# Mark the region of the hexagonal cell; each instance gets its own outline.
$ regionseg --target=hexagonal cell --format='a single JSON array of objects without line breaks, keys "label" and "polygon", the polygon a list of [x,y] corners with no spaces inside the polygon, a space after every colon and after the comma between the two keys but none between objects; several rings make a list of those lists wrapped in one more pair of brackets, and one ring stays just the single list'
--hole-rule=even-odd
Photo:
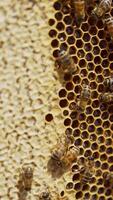
[{"label": "hexagonal cell", "polygon": [[82,31],[80,29],[76,29],[75,32],[75,37],[77,38],[81,38],[82,35]]},{"label": "hexagonal cell", "polygon": [[87,32],[89,28],[89,25],[88,24],[84,22],[83,24],[82,22],[81,28],[83,32]]},{"label": "hexagonal cell", "polygon": [[76,47],[78,48],[82,48],[83,46],[83,41],[79,39],[76,41]]},{"label": "hexagonal cell", "polygon": [[49,36],[53,38],[57,36],[57,31],[55,29],[51,29],[49,32]]},{"label": "hexagonal cell", "polygon": [[63,42],[64,41],[66,40],[66,34],[63,32],[62,32],[58,34],[58,39]]},{"label": "hexagonal cell", "polygon": [[68,36],[68,37],[67,41],[69,45],[71,45],[75,43],[75,38],[72,36]]},{"label": "hexagonal cell", "polygon": [[60,10],[61,8],[61,3],[57,1],[56,1],[53,6],[55,10]]},{"label": "hexagonal cell", "polygon": [[57,48],[59,45],[59,43],[57,39],[55,39],[51,42],[51,46],[54,48]]},{"label": "hexagonal cell", "polygon": [[66,25],[71,25],[71,24],[73,20],[71,16],[70,15],[66,15],[63,20]]},{"label": "hexagonal cell", "polygon": [[63,17],[63,16],[61,12],[56,12],[55,15],[55,17],[57,21],[61,21]]},{"label": "hexagonal cell", "polygon": [[78,50],[77,55],[79,58],[83,58],[85,55],[85,53],[83,49],[79,49],[81,50]]},{"label": "hexagonal cell", "polygon": [[65,27],[63,23],[64,22],[58,22],[56,26],[56,29],[59,31],[63,31]]}]

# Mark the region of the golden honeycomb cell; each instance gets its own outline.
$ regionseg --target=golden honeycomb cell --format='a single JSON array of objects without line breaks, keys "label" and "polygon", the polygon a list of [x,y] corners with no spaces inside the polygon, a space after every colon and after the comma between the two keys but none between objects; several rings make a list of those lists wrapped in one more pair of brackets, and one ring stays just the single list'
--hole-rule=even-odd
[{"label": "golden honeycomb cell", "polygon": [[[66,135],[74,135],[74,145],[80,148],[80,155],[79,157],[82,161],[89,156],[93,156],[95,164],[95,174],[90,185],[89,183],[83,185],[81,182],[80,173],[76,171],[79,167],[76,161],[72,166],[72,182],[67,183],[66,187],[68,192],[68,190],[73,190],[75,194],[75,199],[86,200],[105,200],[112,200],[113,191],[107,184],[103,178],[105,173],[110,171],[113,172],[113,147],[112,149],[113,139],[112,135],[113,127],[113,104],[111,103],[110,105],[100,101],[99,96],[104,90],[104,84],[103,86],[104,79],[111,76],[113,69],[113,42],[110,38],[109,34],[106,27],[103,23],[102,19],[95,19],[91,14],[95,4],[88,5],[86,8],[86,15],[85,19],[82,24],[78,28],[76,25],[76,20],[70,6],[63,6],[61,1],[56,1],[53,6],[55,11],[54,18],[49,21],[51,28],[49,32],[52,41],[51,45],[53,49],[53,57],[57,59],[59,50],[62,49],[69,52],[73,59],[77,67],[77,72],[73,76],[66,74],[64,78],[65,83],[58,93],[59,97],[59,105],[63,111],[65,131]],[[87,104],[85,110],[81,112],[77,110],[76,104],[82,90],[83,83],[89,85],[91,92],[91,97]],[[113,17],[113,9],[112,7],[109,13]]]}]

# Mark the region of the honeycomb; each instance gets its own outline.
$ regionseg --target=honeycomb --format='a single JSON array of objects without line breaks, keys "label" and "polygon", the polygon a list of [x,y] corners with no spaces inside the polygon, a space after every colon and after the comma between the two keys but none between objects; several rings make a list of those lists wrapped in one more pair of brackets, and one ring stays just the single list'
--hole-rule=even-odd
[{"label": "honeycomb", "polygon": [[[111,39],[106,27],[103,23],[102,19],[96,19],[91,16],[91,12],[94,7],[94,3],[87,5],[86,10],[86,15],[85,19],[82,24],[78,28],[76,25],[76,21],[72,12],[71,8],[68,6],[63,6],[60,1],[55,1],[53,5],[54,11],[54,17],[49,19],[49,23],[50,27],[49,35],[51,38],[51,45],[53,52],[53,56],[54,60],[58,57],[58,53],[61,48],[69,52],[78,68],[77,74],[71,76],[67,75],[64,77],[65,83],[61,88],[58,93],[59,99],[59,105],[62,111],[64,119],[65,134],[74,136],[74,145],[80,148],[80,159],[83,160],[89,156],[93,156],[95,163],[95,174],[93,178],[91,183],[87,183],[83,185],[80,180],[80,174],[75,171],[79,166],[75,163],[73,164],[71,169],[72,173],[72,180],[66,184],[66,190],[69,192],[73,190],[74,192],[75,199],[86,200],[113,200],[113,190],[104,178],[107,172],[113,172],[113,135],[112,137],[113,129],[113,103],[107,104],[99,101],[99,95],[103,92],[104,88],[103,81],[107,78],[111,76],[113,72],[113,42]],[[76,104],[75,99],[79,96],[82,89],[82,84],[89,84],[91,91],[91,98],[86,107],[85,112],[78,112],[76,109]],[[109,15],[113,16],[113,8],[112,6]]]}]

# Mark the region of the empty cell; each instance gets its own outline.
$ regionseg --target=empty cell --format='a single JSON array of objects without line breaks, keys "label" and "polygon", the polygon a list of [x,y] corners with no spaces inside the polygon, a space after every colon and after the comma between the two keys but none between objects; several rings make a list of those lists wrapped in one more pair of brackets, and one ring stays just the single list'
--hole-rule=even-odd
[{"label": "empty cell", "polygon": [[45,118],[46,121],[49,122],[53,120],[53,115],[50,113],[46,115]]},{"label": "empty cell", "polygon": [[93,113],[94,117],[97,117],[101,115],[101,114],[100,110],[97,109],[93,111],[95,112]]},{"label": "empty cell", "polygon": [[[77,183],[74,185],[74,189],[77,191],[80,190],[82,185],[80,184],[82,183]],[[78,180],[79,182],[79,177]]]},{"label": "empty cell", "polygon": [[107,129],[108,128],[110,127],[110,122],[109,121],[105,121],[104,123],[103,121],[103,128]]},{"label": "empty cell", "polygon": [[58,34],[58,39],[61,41],[65,41],[66,39],[66,34],[63,32]]},{"label": "empty cell", "polygon": [[84,122],[80,124],[80,128],[81,130],[85,130],[87,128],[87,124]]},{"label": "empty cell", "polygon": [[56,37],[57,33],[57,31],[53,29],[52,28],[49,32],[49,36],[53,38],[54,37]]},{"label": "empty cell", "polygon": [[95,68],[95,72],[98,74],[101,74],[102,73],[102,69],[101,65],[97,65]]},{"label": "empty cell", "polygon": [[83,32],[84,32],[88,31],[89,27],[90,26],[86,23],[82,23],[82,24],[81,28]]},{"label": "empty cell", "polygon": [[83,46],[83,41],[81,40],[77,40],[76,43],[76,47],[78,48],[82,48]]},{"label": "empty cell", "polygon": [[106,142],[105,141],[105,140],[104,136],[99,136],[98,139],[99,144]]},{"label": "empty cell", "polygon": [[86,69],[82,69],[80,73],[81,77],[86,77],[87,75],[87,70]]},{"label": "empty cell", "polygon": [[100,48],[103,49],[107,47],[107,43],[106,40],[102,39],[99,43]]},{"label": "empty cell", "polygon": [[108,119],[109,115],[109,113],[107,112],[103,112],[101,116],[103,120]]},{"label": "empty cell", "polygon": [[72,90],[74,86],[72,82],[67,82],[66,84],[66,88],[68,91]]},{"label": "empty cell", "polygon": [[102,64],[103,68],[107,68],[109,65],[109,60],[108,59],[104,59],[103,61],[102,59]]},{"label": "empty cell", "polygon": [[101,53],[101,57],[104,58],[108,57],[108,53],[107,50],[102,50]]},{"label": "empty cell", "polygon": [[64,110],[63,113],[64,116],[66,116],[70,113],[69,112],[68,110]]},{"label": "empty cell", "polygon": [[108,168],[108,163],[105,162],[104,164],[103,162],[101,166],[102,170],[107,170]]},{"label": "empty cell", "polygon": [[78,117],[78,118],[80,121],[84,121],[86,117],[86,116],[84,113],[80,113]]},{"label": "empty cell", "polygon": [[103,129],[104,128],[100,127],[96,129],[98,130],[95,132],[99,135],[103,134]]},{"label": "empty cell", "polygon": [[71,45],[75,43],[75,38],[73,36],[69,36],[67,40],[68,44]]},{"label": "empty cell", "polygon": [[89,133],[90,132],[94,132],[95,130],[95,129],[94,125],[90,125],[88,128]]},{"label": "empty cell", "polygon": [[65,27],[63,23],[62,22],[58,22],[56,26],[56,30],[57,28],[59,32],[60,31],[64,30]]},{"label": "empty cell", "polygon": [[104,82],[103,81],[104,79],[102,75],[98,75],[96,78],[98,83]]},{"label": "empty cell", "polygon": [[98,35],[98,36],[100,39],[104,39],[105,35],[105,31],[103,30],[99,30]]},{"label": "empty cell", "polygon": [[86,63],[85,59],[81,59],[79,62],[79,66],[82,68],[84,68],[85,67],[87,63]]},{"label": "empty cell", "polygon": [[93,36],[91,40],[91,43],[94,45],[98,45],[99,43],[99,41],[97,37],[95,36]]},{"label": "empty cell", "polygon": [[92,99],[96,99],[98,96],[98,92],[96,91],[92,91],[91,96]]},{"label": "empty cell", "polygon": [[112,121],[113,123],[113,115],[111,115],[109,119],[111,123]]},{"label": "empty cell", "polygon": [[94,59],[94,62],[96,65],[101,63],[101,57],[100,56],[96,56]]},{"label": "empty cell", "polygon": [[80,49],[81,50],[78,50],[77,54],[79,58],[83,58],[85,55],[85,54],[84,50]]},{"label": "empty cell", "polygon": [[82,140],[83,139],[79,138],[75,140],[74,145],[77,146],[83,145],[82,144]]},{"label": "empty cell", "polygon": [[90,190],[92,193],[97,191],[97,186],[95,185],[93,185]]},{"label": "empty cell", "polygon": [[90,124],[94,122],[94,120],[93,116],[88,116],[86,120],[88,124]]},{"label": "empty cell", "polygon": [[56,14],[55,12],[55,17],[57,21],[63,20],[62,19],[63,16],[61,12],[57,12]]},{"label": "empty cell", "polygon": [[66,185],[66,189],[69,190],[73,189],[74,185],[73,187],[73,182],[68,182]]},{"label": "empty cell", "polygon": [[49,19],[48,23],[49,23],[50,26],[53,26],[55,24],[55,20],[53,19]]},{"label": "empty cell", "polygon": [[105,145],[101,145],[99,149],[100,152],[105,152],[106,148]]},{"label": "empty cell", "polygon": [[90,194],[91,193],[87,192],[84,194],[84,198],[88,200],[90,199]]},{"label": "empty cell", "polygon": [[64,43],[61,43],[60,48],[61,49],[65,51],[67,51],[68,47],[67,43],[66,42],[62,42]]},{"label": "empty cell", "polygon": [[65,89],[66,88],[62,88],[59,92],[59,97],[61,98],[66,96],[67,92]]},{"label": "empty cell", "polygon": [[90,41],[90,37],[89,33],[84,33],[83,38],[84,42],[89,42]]},{"label": "empty cell", "polygon": [[107,160],[107,156],[104,152],[104,154],[100,155],[100,160],[103,161]]},{"label": "empty cell", "polygon": [[79,75],[75,75],[73,78],[73,83],[75,84],[79,84],[81,80],[81,79]]},{"label": "empty cell", "polygon": [[68,106],[68,102],[67,99],[64,99],[60,100],[59,104],[61,108],[67,107]]},{"label": "empty cell", "polygon": [[75,37],[77,38],[81,38],[82,35],[82,31],[80,29],[76,29],[75,32]]},{"label": "empty cell", "polygon": [[84,192],[80,191],[78,192],[77,192],[75,196],[77,200],[78,199],[81,199],[83,195],[83,193]]},{"label": "empty cell", "polygon": [[59,43],[57,39],[55,39],[51,42],[51,46],[54,48],[58,47]]},{"label": "empty cell", "polygon": [[72,126],[71,124],[72,128],[76,128],[80,125],[79,124],[78,120],[73,120],[72,122]]},{"label": "empty cell", "polygon": [[96,119],[95,122],[95,126],[100,126],[102,124],[102,120],[100,119]]},{"label": "empty cell", "polygon": [[112,139],[111,138],[107,138],[106,141],[105,141],[107,146],[110,146],[112,143]]},{"label": "empty cell", "polygon": [[92,107],[94,108],[98,108],[99,106],[99,101],[98,100],[94,100],[92,103]]},{"label": "empty cell", "polygon": [[89,72],[90,71],[94,70],[95,65],[94,64],[93,62],[88,62],[87,68]]},{"label": "empty cell", "polygon": [[61,8],[61,3],[57,1],[56,1],[53,6],[55,10],[60,10]]},{"label": "empty cell", "polygon": [[98,55],[100,52],[100,48],[98,46],[94,46],[93,49],[93,51],[94,55]]},{"label": "empty cell", "polygon": [[109,60],[112,61],[113,61],[113,53],[110,53],[109,56]]},{"label": "empty cell", "polygon": [[99,199],[100,200],[106,200],[104,196],[100,196]]},{"label": "empty cell", "polygon": [[66,5],[67,6],[63,6],[62,8],[62,11],[64,15],[70,14],[70,7]]},{"label": "empty cell", "polygon": [[69,92],[67,96],[67,99],[70,101],[74,100],[75,95],[74,92]]},{"label": "empty cell", "polygon": [[85,150],[84,156],[87,157],[88,157],[92,156],[92,152],[91,149],[86,149],[88,150]]},{"label": "empty cell", "polygon": [[104,193],[105,189],[104,187],[100,187],[98,190],[98,194],[100,194]]},{"label": "empty cell", "polygon": [[[100,168],[101,164],[99,160],[98,160],[96,161],[95,162],[95,166],[96,168]],[[98,159],[99,157],[99,152],[98,154]]]},{"label": "empty cell", "polygon": [[69,126],[71,123],[71,119],[70,118],[66,118],[64,121],[64,125],[67,126]]},{"label": "empty cell", "polygon": [[67,28],[66,26],[66,31],[68,35],[74,34],[73,33],[73,27],[72,26],[68,26]]},{"label": "empty cell", "polygon": [[89,136],[88,132],[86,131],[82,131],[81,136],[82,139],[87,139]]},{"label": "empty cell", "polygon": [[75,129],[73,132],[73,136],[75,137],[79,137],[80,135],[80,130],[79,129]]},{"label": "empty cell", "polygon": [[96,141],[97,139],[96,133],[95,135],[94,133],[89,135],[91,136],[89,137],[91,141]]},{"label": "empty cell", "polygon": [[108,147],[106,150],[107,155],[108,154],[112,154],[113,152],[113,148],[112,147]]},{"label": "empty cell", "polygon": [[79,85],[74,87],[76,88],[74,89],[75,93],[80,94],[81,90],[81,86]]},{"label": "empty cell", "polygon": [[95,80],[95,78],[96,76],[94,72],[90,72],[88,76],[89,80],[92,81],[90,80]]},{"label": "empty cell", "polygon": [[90,142],[87,140],[86,139],[83,143],[83,147],[85,148],[89,148],[90,146]]},{"label": "empty cell", "polygon": [[95,142],[91,144],[91,149],[93,150],[97,150],[98,148],[98,144]]},{"label": "empty cell", "polygon": [[109,45],[109,51],[112,52],[113,50],[113,42],[111,42],[113,41],[109,42],[108,47]]},{"label": "empty cell", "polygon": [[76,111],[73,111],[73,113],[72,111],[70,115],[71,119],[76,119],[78,114]]},{"label": "empty cell", "polygon": [[71,135],[73,130],[69,127],[69,128],[66,129],[65,133],[68,137],[69,136]]},{"label": "empty cell", "polygon": [[57,58],[58,56],[59,58],[59,50],[57,49],[58,50],[54,50],[53,53],[53,57]]},{"label": "empty cell", "polygon": [[104,85],[103,84],[99,84],[98,87],[98,92],[101,92],[101,94],[104,90]]},{"label": "empty cell", "polygon": [[69,105],[69,109],[72,110],[76,110],[77,108],[77,106],[75,102],[71,102]]},{"label": "empty cell", "polygon": [[[66,15],[68,16],[65,16],[63,20],[64,20],[65,24],[67,25],[71,25],[72,21],[72,17],[70,15]],[[70,26],[70,27],[71,27],[72,26]]]},{"label": "empty cell", "polygon": [[69,53],[71,54],[75,54],[76,52],[76,48],[73,46],[72,45],[69,49]]},{"label": "empty cell", "polygon": [[86,51],[91,51],[92,49],[92,47],[90,43],[85,43],[84,46],[85,51],[88,52]]},{"label": "empty cell", "polygon": [[90,27],[89,32],[91,35],[96,35],[97,33],[97,28],[95,26],[91,26],[93,27]]},{"label": "empty cell", "polygon": [[[97,86],[96,82],[92,81],[94,82],[90,82],[90,88],[93,90],[94,90],[98,87]],[[93,91],[92,90],[92,94],[91,94],[93,98],[96,98],[98,95],[97,91]]]},{"label": "empty cell", "polygon": [[91,107],[90,106],[86,108],[86,114],[91,114],[93,111]]}]

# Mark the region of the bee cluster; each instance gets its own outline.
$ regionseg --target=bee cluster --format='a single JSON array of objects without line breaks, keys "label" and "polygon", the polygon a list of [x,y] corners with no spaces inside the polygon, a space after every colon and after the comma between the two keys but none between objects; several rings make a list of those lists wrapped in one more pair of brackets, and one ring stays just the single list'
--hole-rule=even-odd
[{"label": "bee cluster", "polygon": [[[72,173],[72,182],[67,183],[66,187],[67,191],[74,189],[73,190],[75,194],[75,199],[86,200],[113,200],[113,185],[112,187],[113,179],[113,140],[112,136],[113,128],[113,76],[112,78],[113,70],[113,42],[112,38],[113,24],[113,9],[111,0],[89,0],[85,1],[79,0],[59,0],[54,2],[53,6],[55,11],[54,19],[50,19],[49,24],[51,28],[49,35],[52,39],[51,45],[53,49],[53,56],[55,60],[55,69],[58,73],[59,79],[62,84],[62,87],[59,92],[59,106],[61,107],[64,118],[65,134],[64,138],[66,138],[64,142],[57,143],[57,148],[53,149],[50,159],[48,162],[48,171],[52,176],[54,178],[59,178],[65,173],[70,170]],[[70,153],[70,147],[71,146],[73,151]],[[69,138],[73,138],[70,144]],[[68,152],[70,155],[68,158]]]}]

